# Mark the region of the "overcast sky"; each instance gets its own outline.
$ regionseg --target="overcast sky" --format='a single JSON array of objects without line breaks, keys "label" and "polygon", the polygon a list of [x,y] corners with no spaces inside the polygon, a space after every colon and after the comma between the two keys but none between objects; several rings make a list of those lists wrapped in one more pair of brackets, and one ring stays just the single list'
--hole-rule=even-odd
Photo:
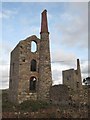
[{"label": "overcast sky", "polygon": [[0,36],[0,45],[1,51],[0,49],[1,54],[0,61],[0,73],[2,73],[2,75],[0,78],[1,82],[2,80],[2,86],[0,83],[0,88],[8,88],[9,72],[10,57],[10,53],[13,49],[19,42],[21,40],[23,40],[32,35],[37,35],[35,36],[40,37],[41,17],[41,12],[45,9],[47,9],[48,19],[48,23],[50,35],[50,45],[51,59],[52,65],[51,63],[52,69],[52,77],[54,84],[61,84],[62,82],[62,70],[64,70],[72,68],[76,69],[76,61],[78,57],[80,60],[81,65],[82,77],[83,78],[87,77],[88,70],[88,66],[87,62],[88,58],[88,3],[86,2],[49,2],[51,3],[45,2],[41,3],[41,2],[34,3],[28,2],[3,2],[2,5],[2,9],[0,9],[0,24],[2,20],[2,36]]}]

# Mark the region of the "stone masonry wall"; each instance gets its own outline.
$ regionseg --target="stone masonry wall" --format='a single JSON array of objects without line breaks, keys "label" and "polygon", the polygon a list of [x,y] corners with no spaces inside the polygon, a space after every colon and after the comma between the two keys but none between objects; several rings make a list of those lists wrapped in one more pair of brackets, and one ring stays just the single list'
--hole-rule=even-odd
[{"label": "stone masonry wall", "polygon": [[41,34],[40,49],[40,57],[39,72],[39,85],[38,90],[39,88],[38,93],[38,99],[41,100],[47,100],[47,102],[50,98],[49,92],[50,94],[50,88],[52,84],[51,68],[50,56],[50,52],[49,39],[49,34],[47,33],[43,33]]},{"label": "stone masonry wall", "polygon": [[74,71],[75,73],[74,69],[70,69],[68,70],[62,71],[63,83],[65,85],[66,85],[72,89],[74,89],[74,83],[76,79],[74,79],[74,73],[75,75]]},{"label": "stone masonry wall", "polygon": [[51,102],[58,105],[62,105],[67,106],[69,103],[69,96],[68,87],[64,85],[55,85],[51,87],[50,92],[50,98]]},{"label": "stone masonry wall", "polygon": [[[30,99],[37,100],[37,92],[38,88],[39,72],[39,55],[40,41],[36,36],[32,36],[28,38],[27,39],[20,42],[19,47],[19,81],[18,94],[18,98],[19,102],[23,102],[22,101]],[[31,92],[29,88],[30,88],[30,79],[31,77],[35,77],[36,79],[36,92],[34,93]],[[36,67],[36,71],[31,71],[31,63],[32,59],[36,60],[37,65]],[[31,52],[31,43],[32,41],[36,42],[37,46],[37,51],[35,52]],[[24,63],[23,60],[23,59],[25,59]]]},{"label": "stone masonry wall", "polygon": [[18,93],[17,94],[18,89],[19,75],[19,48],[18,44],[12,52],[11,53],[10,69],[10,73],[9,86],[9,100],[15,102],[17,101],[17,97]]}]

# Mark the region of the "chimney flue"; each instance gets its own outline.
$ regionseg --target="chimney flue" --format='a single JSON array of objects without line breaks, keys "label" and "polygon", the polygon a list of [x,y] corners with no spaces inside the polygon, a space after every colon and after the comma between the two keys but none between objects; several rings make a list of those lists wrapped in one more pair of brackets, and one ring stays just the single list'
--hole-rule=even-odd
[{"label": "chimney flue", "polygon": [[41,21],[41,30],[40,34],[43,33],[50,33],[48,32],[48,28],[47,15],[47,10],[46,9],[42,12]]}]

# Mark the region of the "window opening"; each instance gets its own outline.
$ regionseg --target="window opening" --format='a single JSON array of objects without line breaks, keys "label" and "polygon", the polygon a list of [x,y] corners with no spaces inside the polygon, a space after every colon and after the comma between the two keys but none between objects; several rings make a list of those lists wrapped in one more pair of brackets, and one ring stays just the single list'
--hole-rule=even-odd
[{"label": "window opening", "polygon": [[36,60],[33,59],[31,62],[31,71],[36,71],[36,64],[37,66]]},{"label": "window opening", "polygon": [[36,90],[36,78],[35,77],[31,77],[30,80],[30,89],[29,87],[30,91],[31,91],[35,92]]},{"label": "window opening", "polygon": [[31,52],[36,52],[37,50],[37,46],[36,42],[32,41],[31,44]]},{"label": "window opening", "polygon": [[25,58],[23,58],[22,61],[25,62]]},{"label": "window opening", "polygon": [[20,48],[23,48],[21,45]]}]

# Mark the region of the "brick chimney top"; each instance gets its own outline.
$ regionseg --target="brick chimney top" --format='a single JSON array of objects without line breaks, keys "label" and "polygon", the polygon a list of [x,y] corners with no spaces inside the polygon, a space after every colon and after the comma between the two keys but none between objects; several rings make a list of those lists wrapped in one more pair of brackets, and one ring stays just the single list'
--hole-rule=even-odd
[{"label": "brick chimney top", "polygon": [[43,33],[50,33],[48,32],[48,28],[47,15],[47,10],[46,9],[42,12],[41,23],[41,30],[40,34]]},{"label": "brick chimney top", "polygon": [[45,12],[47,12],[46,8],[42,13]]}]

